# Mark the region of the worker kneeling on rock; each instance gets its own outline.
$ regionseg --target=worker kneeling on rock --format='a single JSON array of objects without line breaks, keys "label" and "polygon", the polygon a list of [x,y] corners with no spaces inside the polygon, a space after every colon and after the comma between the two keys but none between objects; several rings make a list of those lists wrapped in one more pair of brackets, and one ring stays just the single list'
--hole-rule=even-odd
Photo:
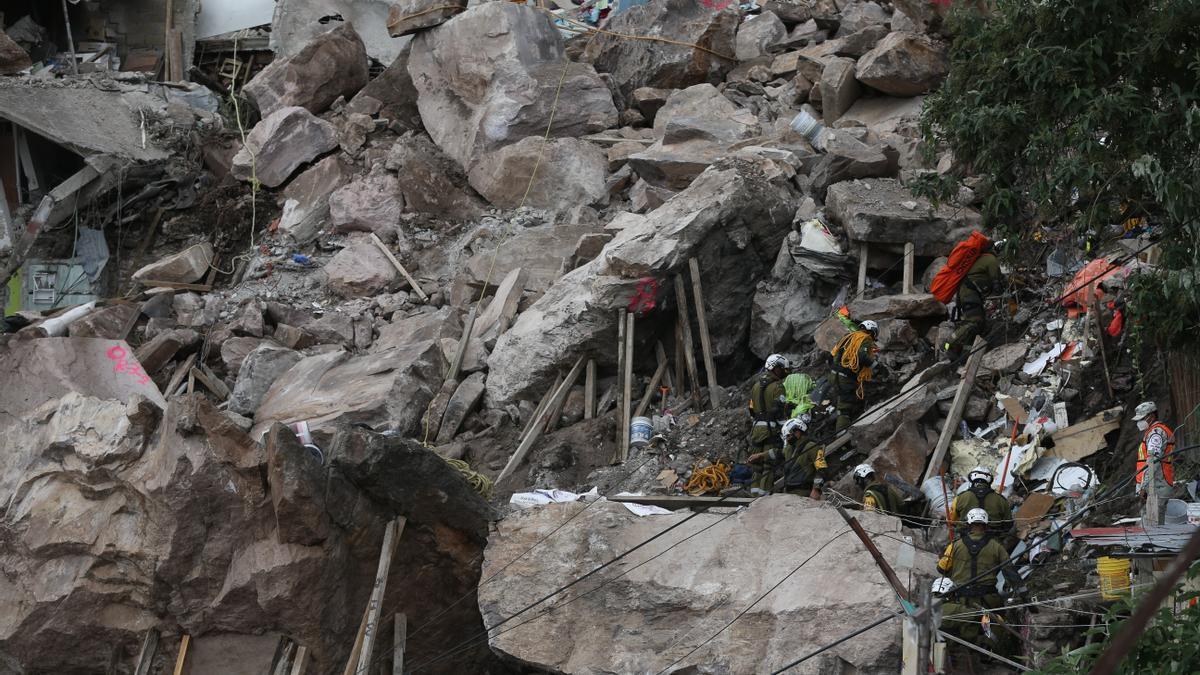
[{"label": "worker kneeling on rock", "polygon": [[[770,450],[777,450],[782,447],[780,429],[786,417],[786,396],[783,383],[789,364],[786,358],[778,354],[772,354],[767,358],[762,371],[755,382],[750,393],[749,409],[752,416],[752,425],[749,439],[752,456],[762,456]],[[773,487],[774,477],[769,466],[756,471],[752,480],[751,494],[755,496],[769,493]],[[754,463],[750,458],[747,463]]]},{"label": "worker kneeling on rock", "polygon": [[830,376],[830,381],[836,401],[837,417],[835,428],[839,433],[847,428],[865,408],[864,383],[872,379],[873,375],[872,367],[878,349],[875,344],[879,331],[878,324],[870,319],[861,322],[860,329],[843,336],[831,351],[834,363]]},{"label": "worker kneeling on rock", "polygon": [[807,434],[808,422],[805,418],[796,418],[786,421],[781,434],[783,441],[783,448],[771,448],[767,452],[754,454],[748,459],[748,463],[766,463],[775,469],[771,474],[777,471],[783,476],[783,487],[786,492],[797,493],[807,493],[810,498],[820,500],[826,477],[827,465],[824,454],[824,447],[809,439]]}]

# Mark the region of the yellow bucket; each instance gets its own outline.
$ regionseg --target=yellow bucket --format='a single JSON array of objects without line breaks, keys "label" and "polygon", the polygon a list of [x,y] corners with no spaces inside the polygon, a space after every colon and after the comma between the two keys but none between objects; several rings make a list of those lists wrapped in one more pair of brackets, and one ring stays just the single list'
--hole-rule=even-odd
[{"label": "yellow bucket", "polygon": [[1103,600],[1115,600],[1130,595],[1130,561],[1126,559],[1118,559],[1107,557],[1100,557],[1097,562],[1097,571],[1099,575],[1101,592]]}]

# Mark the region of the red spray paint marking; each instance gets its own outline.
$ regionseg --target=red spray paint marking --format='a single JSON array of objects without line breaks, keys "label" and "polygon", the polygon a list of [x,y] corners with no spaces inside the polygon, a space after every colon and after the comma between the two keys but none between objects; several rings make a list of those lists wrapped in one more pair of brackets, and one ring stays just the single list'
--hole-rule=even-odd
[{"label": "red spray paint marking", "polygon": [[115,362],[114,369],[114,373],[127,373],[139,381],[140,384],[149,384],[150,378],[136,361],[127,359],[128,354],[125,349],[119,345],[115,345],[106,351],[107,357]]},{"label": "red spray paint marking", "polygon": [[700,0],[701,4],[716,11],[720,11],[732,5],[734,0]]}]

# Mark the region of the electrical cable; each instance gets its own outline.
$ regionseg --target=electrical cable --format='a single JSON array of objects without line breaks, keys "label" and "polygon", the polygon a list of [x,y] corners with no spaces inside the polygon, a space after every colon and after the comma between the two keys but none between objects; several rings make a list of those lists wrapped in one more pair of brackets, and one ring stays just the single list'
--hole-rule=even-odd
[{"label": "electrical cable", "polygon": [[860,628],[838,639],[819,648],[771,673],[771,675],[779,675],[796,666],[828,650],[876,627],[893,619],[903,616],[903,612],[897,612],[892,614],[884,615],[875,621]]}]

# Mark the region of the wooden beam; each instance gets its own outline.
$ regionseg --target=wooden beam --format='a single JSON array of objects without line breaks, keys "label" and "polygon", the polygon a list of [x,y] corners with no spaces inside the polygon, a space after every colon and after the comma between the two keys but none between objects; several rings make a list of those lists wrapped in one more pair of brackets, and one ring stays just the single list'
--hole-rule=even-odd
[{"label": "wooden beam", "polygon": [[471,306],[464,324],[464,328],[451,362],[447,376],[444,380],[457,380],[464,356],[470,342],[479,304],[476,303]]},{"label": "wooden beam", "polygon": [[304,672],[307,665],[308,655],[307,647],[302,645],[298,647],[292,662],[291,669],[289,675],[303,675]]},{"label": "wooden beam", "polygon": [[689,259],[689,266],[691,277],[694,300],[700,334],[700,338],[708,388],[710,408],[717,409],[721,404],[723,397],[723,393],[717,383],[717,376],[713,357],[711,340],[704,305],[699,264],[695,257]]},{"label": "wooden beam", "polygon": [[190,372],[191,376],[198,380],[212,393],[222,401],[228,398],[230,394],[228,387],[205,365],[191,367]]},{"label": "wooden beam", "polygon": [[747,497],[728,497],[706,496],[694,497],[686,495],[626,495],[605,497],[610,501],[632,503],[656,506],[673,510],[684,508],[710,506],[738,506],[751,504],[757,498]]},{"label": "wooden beam", "polygon": [[869,251],[869,244],[866,242],[860,242],[859,247],[859,263],[857,283],[857,293],[860,297],[865,290],[867,275],[867,267]]},{"label": "wooden beam", "polygon": [[677,319],[681,337],[683,354],[688,374],[692,387],[692,397],[698,412],[699,408],[699,395],[700,381],[693,348],[693,342],[688,311],[687,297],[681,274],[675,274],[675,286],[678,314]]},{"label": "wooden beam", "polygon": [[622,309],[617,311],[618,329],[617,361],[616,402],[616,452],[620,455],[622,444],[622,429],[627,429],[628,425],[624,418],[623,406],[621,400],[621,395],[624,390],[625,368],[626,353],[625,352],[626,310]]},{"label": "wooden beam", "polygon": [[643,415],[650,402],[655,391],[656,391],[667,368],[667,361],[660,361],[632,417],[639,417]]},{"label": "wooden beam", "polygon": [[949,414],[942,429],[922,482],[940,474],[940,468],[955,432],[974,384],[975,378],[986,347],[986,341],[981,337],[977,336],[972,346],[970,355],[966,363],[964,376],[954,397]]},{"label": "wooden beam", "polygon": [[561,386],[561,394],[557,392],[550,405],[544,413],[545,421],[544,432],[548,433],[557,427],[562,415],[566,400],[575,383],[583,372],[582,367],[586,360],[581,356]]},{"label": "wooden beam", "polygon": [[630,431],[632,402],[631,400],[632,394],[631,390],[633,373],[632,365],[633,357],[635,322],[635,315],[631,313],[626,313],[624,380],[622,392],[623,427],[619,430],[621,438],[617,460],[622,462],[627,459],[630,447]]},{"label": "wooden beam", "polygon": [[146,303],[138,303],[133,313],[120,328],[116,339],[121,340],[126,340],[128,336],[140,318],[143,312],[142,311]]},{"label": "wooden beam", "polygon": [[562,382],[562,376],[560,373],[556,378],[554,382],[544,395],[535,408],[534,412],[523,429],[519,438],[522,440],[532,431],[533,427],[542,416]]},{"label": "wooden beam", "polygon": [[368,618],[358,661],[354,675],[367,675],[370,671],[373,649],[378,637],[379,619],[392,558],[398,541],[402,534],[406,521],[403,515],[388,523],[385,532],[372,593],[368,605]]},{"label": "wooden beam", "polygon": [[591,419],[595,416],[596,400],[596,364],[594,359],[588,359],[585,372],[584,397],[584,419]]},{"label": "wooden beam", "polygon": [[915,292],[914,283],[915,259],[915,245],[911,242],[906,242],[904,251],[903,278],[902,292],[905,294],[911,294]]},{"label": "wooden beam", "polygon": [[181,637],[180,646],[174,668],[173,675],[183,675],[187,653],[190,642],[190,635],[186,634]]},{"label": "wooden beam", "polygon": [[1114,398],[1114,392],[1112,387],[1105,345],[1105,333],[1101,318],[1100,305],[1098,300],[1093,293],[1090,304],[1089,309],[1095,327],[1097,339],[1097,349],[1100,355],[1100,360],[1102,365],[1108,399],[1111,402]]},{"label": "wooden beam", "polygon": [[406,648],[407,630],[407,623],[406,614],[402,613],[396,613],[394,619],[393,642],[393,656],[392,675],[403,675],[404,661],[404,657]]},{"label": "wooden beam", "polygon": [[191,368],[197,357],[197,353],[193,353],[186,358],[183,363],[178,366],[163,393],[164,397],[171,397],[183,382],[183,379],[188,376]]},{"label": "wooden beam", "polygon": [[180,290],[189,290],[203,292],[210,292],[213,286],[206,284],[188,283],[158,280],[142,279],[137,282],[145,287],[152,288],[166,288]]},{"label": "wooden beam", "polygon": [[396,258],[373,231],[370,235],[373,242],[386,257],[389,261],[401,274],[407,281],[422,301],[427,301],[428,297],[416,281],[402,264]]},{"label": "wooden beam", "polygon": [[515,470],[521,463],[546,426],[546,416],[557,407],[560,400],[564,399],[583,369],[585,357],[581,355],[577,360],[568,374],[554,392],[547,404],[541,417],[535,417],[533,425],[511,457],[509,461],[494,482],[498,484]]},{"label": "wooden beam", "polygon": [[368,604],[364,609],[363,614],[350,655],[343,671],[343,675],[353,675],[361,652],[362,644],[365,635],[366,627],[369,616],[370,605]]},{"label": "wooden beam", "polygon": [[145,635],[134,672],[134,675],[148,675],[154,658],[156,654],[159,640],[159,633],[157,629],[150,629]]},{"label": "wooden beam", "polygon": [[673,331],[674,344],[673,349],[673,360],[675,388],[676,397],[680,400],[682,400],[687,389],[687,385],[683,353],[681,330],[677,321]]},{"label": "wooden beam", "polygon": [[900,581],[896,574],[879,550],[856,519],[850,516],[842,506],[836,506],[837,510],[842,517],[855,533],[873,558],[896,595],[904,601],[911,603],[910,595],[907,588]]},{"label": "wooden beam", "polygon": [[[664,347],[661,340],[656,340],[655,351],[656,361],[659,363],[667,362],[669,364]],[[663,385],[669,388],[675,394],[675,385],[672,370],[669,366],[663,376]]]}]

